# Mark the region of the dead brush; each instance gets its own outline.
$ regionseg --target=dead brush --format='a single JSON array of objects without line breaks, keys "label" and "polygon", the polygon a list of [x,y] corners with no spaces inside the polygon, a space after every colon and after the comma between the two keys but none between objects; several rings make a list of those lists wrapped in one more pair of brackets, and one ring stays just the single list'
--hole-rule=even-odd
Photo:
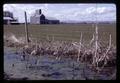
[{"label": "dead brush", "polygon": [[109,42],[108,46],[106,45],[102,45],[98,39],[99,39],[98,34],[98,29],[96,25],[96,29],[94,35],[93,33],[93,38],[91,40],[89,44],[85,45],[83,41],[83,36],[84,36],[81,32],[80,40],[79,42],[75,42],[59,41],[55,41],[54,37],[51,42],[50,40],[48,41],[39,41],[39,44],[37,40],[35,42],[33,41],[27,44],[23,44],[22,46],[21,43],[16,43],[8,40],[7,39],[5,43],[8,44],[10,44],[8,43],[15,45],[13,46],[19,47],[21,45],[22,48],[21,51],[21,53],[25,59],[25,56],[29,55],[30,56],[39,56],[43,55],[54,56],[57,58],[55,59],[62,59],[64,57],[68,57],[74,59],[79,62],[80,61],[84,62],[88,62],[89,64],[95,66],[93,67],[97,69],[95,70],[101,71],[107,67],[112,67],[116,65],[116,47],[112,45],[111,39],[112,41],[111,33],[109,38]]}]

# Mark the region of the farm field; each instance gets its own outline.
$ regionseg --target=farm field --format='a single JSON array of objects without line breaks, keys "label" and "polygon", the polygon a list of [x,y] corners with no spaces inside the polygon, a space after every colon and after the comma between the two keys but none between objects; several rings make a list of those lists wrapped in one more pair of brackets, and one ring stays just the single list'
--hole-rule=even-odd
[{"label": "farm field", "polygon": [[[99,48],[97,49],[101,51],[95,51],[93,46],[88,49],[83,47],[79,53],[80,46],[79,45],[79,49],[72,45],[75,41],[79,43],[81,36],[81,31],[82,33],[82,45],[86,45],[90,42],[93,37],[93,33],[95,33],[95,28],[93,24],[59,24],[57,25],[28,25],[29,37],[36,40],[32,41],[31,44],[25,45],[27,44],[16,42],[18,43],[14,42],[19,40],[19,37],[25,37],[25,32],[24,25],[4,25],[4,36],[9,36],[14,35],[10,38],[4,37],[4,72],[8,74],[10,76],[14,78],[23,78],[25,77],[31,80],[71,80],[69,79],[78,80],[83,80],[90,79],[95,80],[99,79],[103,80],[110,79],[113,77],[114,80],[115,78],[116,71],[115,67],[116,55],[116,49],[115,51],[116,45],[116,24],[98,24],[98,39],[101,43],[106,44],[106,48]],[[103,56],[108,57],[106,61],[108,64],[107,63],[108,69],[106,66],[104,73],[103,71],[98,73],[94,71],[93,65],[90,60],[96,60],[100,58],[101,60],[97,63],[103,63],[101,62],[106,60],[101,57],[105,57]],[[80,60],[85,62],[77,62],[76,60],[77,58],[78,60],[78,55],[82,55],[79,57],[83,57]],[[25,55],[26,58],[28,54],[30,56],[24,60],[23,61],[20,55]],[[94,52],[98,52],[98,56],[96,58]],[[110,42],[110,33],[111,35],[111,45]],[[13,38],[14,41],[11,41],[11,38]],[[38,43],[35,43],[37,39]],[[108,46],[112,46],[109,49]],[[34,54],[35,51],[38,54]],[[45,41],[49,39],[50,41]],[[18,46],[21,45],[20,47]]]},{"label": "farm field", "polygon": [[[93,24],[61,24],[57,25],[28,25],[29,36],[33,38],[36,38],[38,40],[46,40],[46,39],[48,36],[51,41],[54,35],[54,40],[73,41],[79,41],[80,39],[80,34],[82,31],[83,37],[84,44],[85,43],[89,43],[92,38],[92,36],[95,31],[95,26],[94,28]],[[109,38],[110,33],[112,36],[112,44],[116,45],[116,25],[114,24],[98,24],[98,31],[99,41],[106,42],[108,42]],[[25,37],[24,25],[4,25],[4,34],[6,35],[10,35],[8,34],[12,33],[17,37],[21,36]]]}]

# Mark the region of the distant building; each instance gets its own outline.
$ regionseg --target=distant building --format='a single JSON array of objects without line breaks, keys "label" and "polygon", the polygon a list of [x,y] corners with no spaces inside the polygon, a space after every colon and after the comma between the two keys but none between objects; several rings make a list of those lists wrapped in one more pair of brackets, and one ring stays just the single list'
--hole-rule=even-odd
[{"label": "distant building", "polygon": [[34,15],[30,17],[30,24],[59,24],[60,22],[60,21],[52,17],[45,17],[44,13],[43,15],[41,9],[38,10],[37,9]]},{"label": "distant building", "polygon": [[12,13],[8,11],[4,11],[4,15],[3,20],[4,20],[4,24],[19,24],[17,19],[13,17],[13,13]]}]

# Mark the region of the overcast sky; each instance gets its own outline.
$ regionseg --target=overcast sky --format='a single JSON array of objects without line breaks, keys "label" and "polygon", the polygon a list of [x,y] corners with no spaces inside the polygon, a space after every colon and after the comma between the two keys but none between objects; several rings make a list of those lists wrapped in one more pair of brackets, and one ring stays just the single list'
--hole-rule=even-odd
[{"label": "overcast sky", "polygon": [[24,22],[24,11],[28,12],[27,13],[28,18],[28,22],[30,20],[30,16],[33,15],[36,9],[42,9],[42,12],[45,16],[52,17],[59,19],[61,21],[66,21],[70,20],[79,21],[95,21],[97,16],[97,21],[116,21],[116,5],[114,4],[96,4],[98,5],[94,4],[4,4],[3,6],[3,10],[6,11],[14,12],[13,13],[14,17],[17,17],[19,21],[20,22]]}]

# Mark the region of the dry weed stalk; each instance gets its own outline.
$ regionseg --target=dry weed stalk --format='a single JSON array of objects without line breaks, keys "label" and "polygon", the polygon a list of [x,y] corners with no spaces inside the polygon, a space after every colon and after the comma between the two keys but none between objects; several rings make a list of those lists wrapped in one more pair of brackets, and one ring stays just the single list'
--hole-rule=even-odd
[{"label": "dry weed stalk", "polygon": [[99,61],[103,61],[104,59],[104,63],[102,67],[102,68],[107,64],[107,60],[109,56],[107,55],[110,50],[111,46],[111,35],[110,33],[109,44],[108,49],[107,50],[104,54],[99,60]]},{"label": "dry weed stalk", "polygon": [[91,45],[95,39],[94,35],[93,33],[93,38],[91,40],[89,45]]},{"label": "dry weed stalk", "polygon": [[106,57],[107,59],[107,54],[109,51],[111,47],[111,35],[110,33],[109,44],[108,48],[102,59]]},{"label": "dry weed stalk", "polygon": [[95,33],[95,55],[93,57],[93,63],[92,63],[95,67],[95,63],[97,62],[97,56],[98,52],[97,54],[98,48],[98,28],[96,24]]},{"label": "dry weed stalk", "polygon": [[81,49],[82,41],[82,31],[81,34],[79,45],[80,43],[78,51],[78,56],[77,61],[79,61]]}]

